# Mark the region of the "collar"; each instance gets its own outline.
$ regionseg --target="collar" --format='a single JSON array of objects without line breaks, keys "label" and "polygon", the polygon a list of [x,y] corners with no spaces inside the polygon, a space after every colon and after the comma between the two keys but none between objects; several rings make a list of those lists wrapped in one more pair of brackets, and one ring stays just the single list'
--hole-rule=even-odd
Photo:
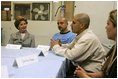
[{"label": "collar", "polygon": [[60,34],[66,34],[70,32],[71,31],[66,31],[68,32],[62,33],[60,31]]},{"label": "collar", "polygon": [[89,29],[87,29],[85,30],[78,35],[77,36],[76,38],[77,40],[81,38],[81,36],[82,36],[89,31],[91,30]]}]

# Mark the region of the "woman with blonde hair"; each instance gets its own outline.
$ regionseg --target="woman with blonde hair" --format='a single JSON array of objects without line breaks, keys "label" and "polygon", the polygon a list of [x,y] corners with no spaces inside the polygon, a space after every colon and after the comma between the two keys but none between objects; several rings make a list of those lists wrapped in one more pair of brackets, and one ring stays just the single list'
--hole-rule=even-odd
[{"label": "woman with blonde hair", "polygon": [[[77,77],[81,77],[85,78],[90,77],[97,78],[95,77],[108,78],[117,78],[117,45],[115,44],[108,53],[106,59],[106,60],[102,68],[102,71],[100,71],[93,73],[86,72],[82,67],[78,66],[75,71],[74,73]],[[112,10],[109,15],[107,22],[106,30],[108,39],[114,40],[116,44],[117,40],[117,10]]]}]

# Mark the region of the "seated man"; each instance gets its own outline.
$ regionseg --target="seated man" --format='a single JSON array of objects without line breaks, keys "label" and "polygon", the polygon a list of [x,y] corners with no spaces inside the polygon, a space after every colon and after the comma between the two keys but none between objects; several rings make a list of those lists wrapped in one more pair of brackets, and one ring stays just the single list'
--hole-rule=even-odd
[{"label": "seated man", "polygon": [[68,27],[68,22],[66,18],[62,17],[60,18],[59,18],[57,23],[58,27],[58,30],[59,28],[60,32],[55,34],[54,35],[52,39],[54,40],[58,40],[63,44],[69,43],[73,41],[72,40],[76,37],[76,34],[68,30],[67,25]]},{"label": "seated man", "polygon": [[[51,42],[52,49],[56,55],[57,54],[63,56],[72,62],[71,67],[69,65],[69,69],[66,70],[69,70],[67,74],[68,75],[73,75],[74,69],[75,71],[76,66],[80,65],[82,67],[87,71],[90,72],[95,72],[101,70],[102,64],[104,61],[104,59],[106,55],[106,53],[101,43],[95,34],[89,29],[90,19],[88,15],[84,13],[80,13],[80,14],[75,15],[72,22],[71,27],[72,31],[78,35],[76,37],[71,43],[67,44],[60,44],[59,41],[56,41],[52,39]],[[73,73],[70,73],[71,72]]]}]

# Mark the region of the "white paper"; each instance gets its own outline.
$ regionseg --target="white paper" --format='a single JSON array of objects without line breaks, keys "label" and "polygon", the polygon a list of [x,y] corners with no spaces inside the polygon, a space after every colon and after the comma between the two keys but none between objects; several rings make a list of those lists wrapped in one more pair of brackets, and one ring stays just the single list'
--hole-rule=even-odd
[{"label": "white paper", "polygon": [[40,49],[44,55],[45,57],[47,55],[49,50],[50,46],[43,45],[39,45],[38,44],[37,49]]},{"label": "white paper", "polygon": [[[36,62],[38,62],[38,56],[34,54],[26,56],[16,58],[16,60],[15,60],[18,67],[20,67],[32,64]],[[15,62],[14,61],[14,63],[15,63]]]},{"label": "white paper", "polygon": [[19,49],[23,46],[19,45],[11,44],[8,44],[7,43],[6,48],[13,49]]},{"label": "white paper", "polygon": [[1,66],[1,78],[8,78],[8,71],[7,66],[3,65],[5,66]]}]

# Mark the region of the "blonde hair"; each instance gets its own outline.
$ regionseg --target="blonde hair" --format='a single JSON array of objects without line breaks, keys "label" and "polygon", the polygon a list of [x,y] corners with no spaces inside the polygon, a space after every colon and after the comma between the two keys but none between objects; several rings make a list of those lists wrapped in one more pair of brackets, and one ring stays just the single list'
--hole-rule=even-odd
[{"label": "blonde hair", "polygon": [[117,27],[117,10],[112,10],[109,15],[109,19],[113,24],[114,27]]}]

